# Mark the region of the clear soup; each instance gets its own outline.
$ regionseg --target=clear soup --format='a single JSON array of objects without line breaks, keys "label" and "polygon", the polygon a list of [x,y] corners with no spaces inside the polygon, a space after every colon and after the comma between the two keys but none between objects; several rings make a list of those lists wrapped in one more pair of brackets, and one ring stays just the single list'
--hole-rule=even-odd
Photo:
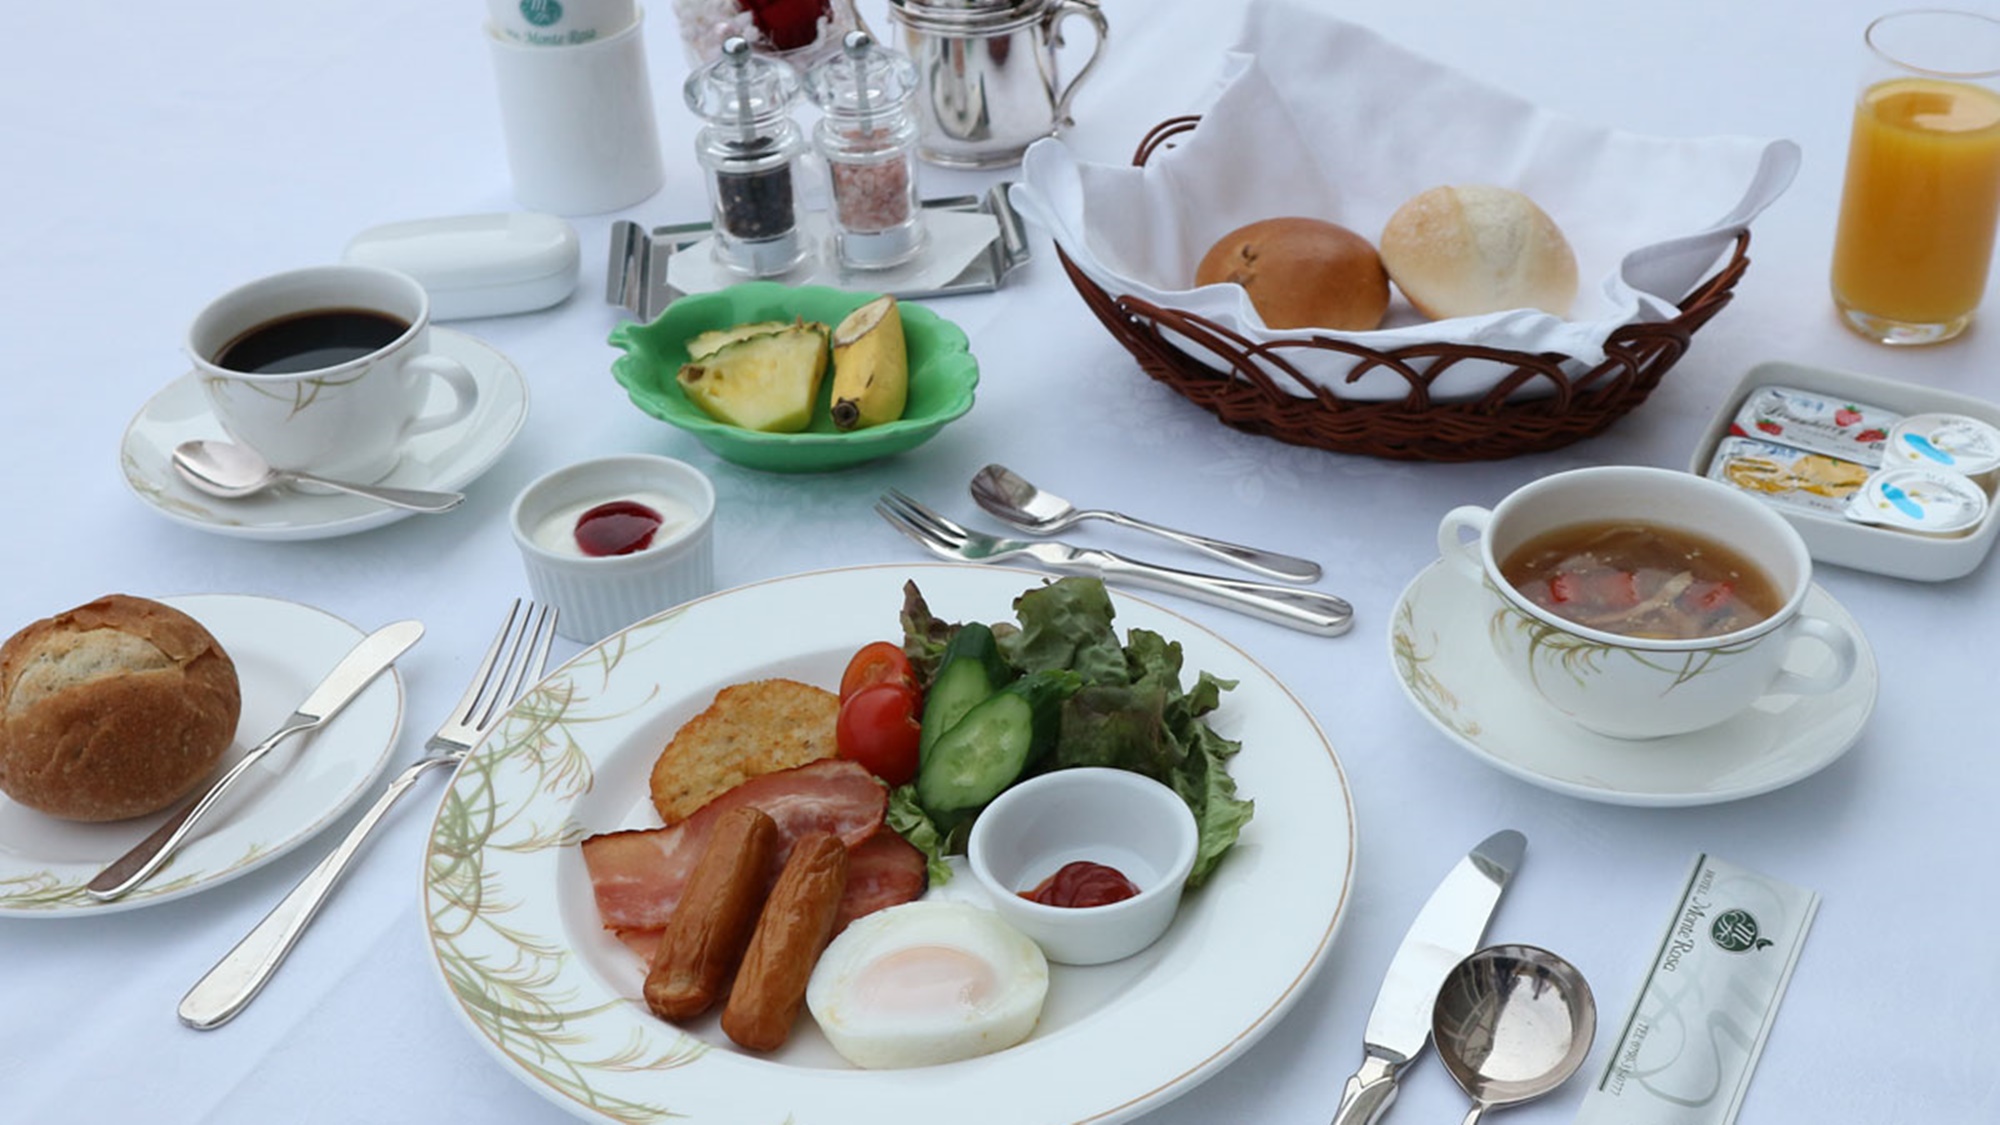
[{"label": "clear soup", "polygon": [[1570,525],[1541,534],[1520,546],[1501,562],[1502,576],[1515,590],[1546,611],[1586,627],[1636,638],[1680,640],[1720,636],[1753,626],[1775,614],[1785,601],[1774,581],[1735,550],[1698,534],[1631,521],[1608,521]]}]

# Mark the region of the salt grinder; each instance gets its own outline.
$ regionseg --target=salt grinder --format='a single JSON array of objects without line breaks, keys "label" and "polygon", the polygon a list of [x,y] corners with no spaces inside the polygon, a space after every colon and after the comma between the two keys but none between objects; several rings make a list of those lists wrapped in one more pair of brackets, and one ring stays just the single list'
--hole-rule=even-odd
[{"label": "salt grinder", "polygon": [[843,267],[876,270],[906,262],[920,252],[925,240],[923,214],[917,199],[914,164],[919,131],[911,104],[918,87],[915,64],[904,54],[877,45],[868,33],[858,30],[845,35],[842,53],[817,64],[806,74],[806,91],[824,113],[814,132],[815,145],[830,172],[830,215],[837,258]]},{"label": "salt grinder", "polygon": [[697,158],[706,172],[713,212],[714,255],[727,267],[758,277],[782,274],[800,261],[807,248],[799,233],[795,170],[804,142],[788,111],[800,88],[797,72],[784,61],[753,54],[746,39],[734,36],[724,43],[721,57],[691,74],[684,87],[685,102],[706,122],[696,138]]}]

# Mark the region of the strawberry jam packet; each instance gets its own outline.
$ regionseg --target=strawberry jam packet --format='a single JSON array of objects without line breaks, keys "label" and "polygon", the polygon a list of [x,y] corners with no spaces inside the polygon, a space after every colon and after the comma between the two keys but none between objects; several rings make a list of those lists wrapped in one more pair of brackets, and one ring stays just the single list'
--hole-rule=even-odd
[{"label": "strawberry jam packet", "polygon": [[1832,398],[1784,386],[1768,385],[1752,389],[1730,425],[1729,435],[1784,445],[1873,467],[1881,466],[1888,433],[1903,417],[1880,406]]}]

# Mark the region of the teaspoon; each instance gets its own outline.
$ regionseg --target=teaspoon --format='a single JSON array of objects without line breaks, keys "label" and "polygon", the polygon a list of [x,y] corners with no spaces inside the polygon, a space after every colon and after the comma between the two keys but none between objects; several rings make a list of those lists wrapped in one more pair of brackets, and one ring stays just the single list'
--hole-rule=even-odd
[{"label": "teaspoon", "polygon": [[1086,519],[1097,519],[1162,536],[1242,568],[1286,581],[1313,582],[1322,578],[1322,569],[1316,562],[1172,529],[1113,511],[1078,508],[1068,500],[1044,490],[1004,466],[991,463],[976,474],[969,489],[976,502],[989,513],[1019,530],[1038,535],[1053,534]]},{"label": "teaspoon", "polygon": [[175,469],[198,490],[223,498],[242,498],[278,485],[297,482],[315,484],[409,510],[433,513],[448,511],[464,501],[463,493],[427,491],[339,481],[300,471],[276,469],[249,447],[218,440],[194,440],[179,444],[171,454]]},{"label": "teaspoon", "polygon": [[1527,1101],[1552,1091],[1568,1079],[1587,1056],[1595,1031],[1595,1001],[1581,972],[1563,958],[1538,947],[1510,943],[1475,951],[1451,970],[1440,989],[1433,1008],[1433,1037],[1440,1057],[1451,1076],[1475,1103],[1461,1125],[1473,1125],[1487,1109]]}]

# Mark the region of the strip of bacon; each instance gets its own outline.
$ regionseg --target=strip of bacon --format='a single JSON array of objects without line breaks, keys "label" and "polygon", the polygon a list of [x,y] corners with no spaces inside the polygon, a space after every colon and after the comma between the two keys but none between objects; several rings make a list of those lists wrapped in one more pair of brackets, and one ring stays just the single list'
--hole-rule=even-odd
[{"label": "strip of bacon", "polygon": [[838,934],[853,920],[871,912],[918,899],[927,888],[928,874],[926,856],[887,825],[861,844],[850,848],[847,885],[836,917],[834,933]]},{"label": "strip of bacon", "polygon": [[[922,897],[927,885],[927,867],[924,855],[887,826],[849,851],[849,879],[835,920],[836,935],[857,917]],[[615,935],[645,963],[650,965],[664,929],[618,930]]]},{"label": "strip of bacon", "polygon": [[756,777],[722,794],[676,826],[599,834],[582,842],[583,855],[604,924],[614,931],[664,930],[716,820],[731,808],[749,804],[766,812],[777,823],[779,838],[773,861],[773,876],[798,838],[815,831],[837,834],[852,849],[870,838],[882,827],[887,806],[888,790],[863,767],[847,760],[829,759]]}]

